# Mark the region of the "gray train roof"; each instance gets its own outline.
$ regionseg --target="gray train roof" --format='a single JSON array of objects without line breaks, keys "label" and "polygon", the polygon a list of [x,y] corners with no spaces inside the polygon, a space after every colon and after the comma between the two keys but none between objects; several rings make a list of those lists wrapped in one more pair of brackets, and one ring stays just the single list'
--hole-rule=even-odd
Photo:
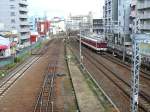
[{"label": "gray train roof", "polygon": [[105,40],[102,35],[89,35],[85,36],[82,36],[82,37],[90,40],[93,41],[97,42],[98,41],[105,41]]}]

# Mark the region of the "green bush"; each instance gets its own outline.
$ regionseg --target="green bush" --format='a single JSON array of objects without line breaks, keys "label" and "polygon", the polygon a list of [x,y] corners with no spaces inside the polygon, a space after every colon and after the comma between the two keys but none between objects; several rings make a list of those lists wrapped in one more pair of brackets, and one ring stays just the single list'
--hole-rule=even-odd
[{"label": "green bush", "polygon": [[19,57],[15,57],[14,59],[14,63],[17,63],[21,61],[21,58]]},{"label": "green bush", "polygon": [[6,72],[4,71],[0,71],[0,78],[5,76],[6,74]]},{"label": "green bush", "polygon": [[11,63],[6,66],[8,70],[9,69],[12,68],[17,64],[13,63]]}]

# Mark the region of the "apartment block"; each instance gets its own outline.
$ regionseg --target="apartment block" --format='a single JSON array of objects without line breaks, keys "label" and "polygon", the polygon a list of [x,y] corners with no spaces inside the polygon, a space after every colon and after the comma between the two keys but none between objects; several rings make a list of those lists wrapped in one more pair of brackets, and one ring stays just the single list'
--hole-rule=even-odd
[{"label": "apartment block", "polygon": [[92,26],[93,32],[99,34],[103,34],[104,32],[103,23],[103,19],[93,19],[93,23]]},{"label": "apartment block", "polygon": [[139,28],[139,29],[141,33],[145,33],[150,34],[150,0],[137,0],[137,19],[139,19],[140,20],[139,25],[140,23]]},{"label": "apartment block", "polygon": [[5,26],[4,30],[7,31],[12,31],[16,30],[18,32],[19,36],[19,42],[21,45],[28,46],[29,44],[29,30],[28,15],[27,16],[28,12],[28,8],[27,10],[28,5],[27,0],[1,0],[0,3],[0,8],[1,6],[0,12],[1,16],[0,17],[0,21],[2,24],[3,22]]},{"label": "apartment block", "polygon": [[103,8],[104,12],[102,13],[104,13],[103,18],[104,16],[104,26],[105,24],[104,30],[106,39],[111,43],[114,43],[116,33],[114,31],[114,27],[118,22],[118,0],[105,0],[105,3]]},{"label": "apartment block", "polygon": [[120,45],[127,44],[127,45],[131,44],[130,41],[131,41],[130,36],[129,28],[130,22],[130,17],[131,7],[130,9],[131,0],[105,0],[104,9],[104,26],[105,26],[104,28],[105,36],[107,39],[109,43]]},{"label": "apartment block", "polygon": [[131,7],[130,9],[131,0],[118,0],[118,34],[119,34],[117,38],[117,44],[123,45],[126,44],[124,45],[128,45],[132,44],[129,42],[131,42],[129,29],[130,21]]}]

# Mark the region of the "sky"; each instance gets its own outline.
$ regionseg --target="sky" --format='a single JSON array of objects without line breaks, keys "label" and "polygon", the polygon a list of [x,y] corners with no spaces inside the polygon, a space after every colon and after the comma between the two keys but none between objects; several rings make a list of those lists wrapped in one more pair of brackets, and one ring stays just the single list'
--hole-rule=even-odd
[{"label": "sky", "polygon": [[103,8],[104,0],[28,0],[29,6],[29,16],[43,16],[45,13],[49,18],[56,17],[66,17],[71,13],[73,15],[88,14],[89,11],[92,11],[93,13],[94,18],[98,18],[102,17],[103,13]]}]

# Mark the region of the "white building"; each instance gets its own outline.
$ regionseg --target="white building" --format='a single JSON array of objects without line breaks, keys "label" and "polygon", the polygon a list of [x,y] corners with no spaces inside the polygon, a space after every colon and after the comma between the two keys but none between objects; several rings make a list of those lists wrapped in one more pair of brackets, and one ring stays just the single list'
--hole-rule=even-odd
[{"label": "white building", "polygon": [[[92,12],[90,12],[86,15],[76,15],[72,16],[71,13],[66,21],[66,28],[71,30],[74,31],[79,31],[81,26],[81,23],[85,30],[87,30],[84,28],[91,26],[92,28],[92,23],[93,17]],[[89,31],[89,28],[88,29]]]},{"label": "white building", "polygon": [[65,22],[64,20],[59,20],[61,21],[51,21],[51,27],[50,27],[52,31],[51,31],[54,35],[57,34],[62,33],[60,32],[65,32],[66,31]]},{"label": "white building", "polygon": [[139,29],[141,32],[142,33],[146,33],[150,34],[150,0],[137,0],[137,19],[141,20],[140,21]]},{"label": "white building", "polygon": [[0,17],[0,22],[4,23],[5,25],[4,29],[6,30],[4,31],[10,31],[17,30],[17,31],[19,35],[19,43],[25,46],[28,46],[29,44],[29,28],[28,17],[27,15],[28,11],[27,7],[28,5],[27,0],[1,0],[0,3],[0,9],[1,7],[0,12],[1,16]]}]

